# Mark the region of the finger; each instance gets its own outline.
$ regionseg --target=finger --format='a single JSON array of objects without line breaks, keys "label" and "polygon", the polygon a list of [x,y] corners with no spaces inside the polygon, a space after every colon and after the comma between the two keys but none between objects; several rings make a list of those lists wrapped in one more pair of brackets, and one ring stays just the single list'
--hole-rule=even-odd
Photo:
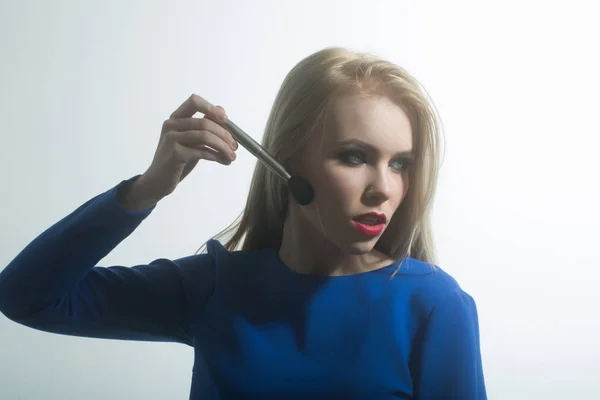
[{"label": "finger", "polygon": [[220,105],[216,105],[212,112],[206,115],[209,118],[213,119],[218,123],[222,123],[226,122],[228,118],[224,108]]},{"label": "finger", "polygon": [[232,160],[222,153],[219,152],[207,147],[199,148],[186,146],[179,143],[174,143],[174,150],[180,159],[186,163],[191,163],[196,162],[201,159],[218,162],[224,165],[230,165],[233,160]]},{"label": "finger", "polygon": [[170,133],[175,141],[183,145],[190,147],[198,147],[207,146],[219,152],[224,154],[232,160],[236,158],[234,151],[230,148],[229,144],[216,135],[209,131],[204,130],[200,131],[187,131],[179,132],[177,131]]},{"label": "finger", "polygon": [[225,121],[224,110],[213,105],[202,97],[195,94],[193,94],[180,105],[178,109],[171,114],[171,119],[180,118],[189,118],[199,112],[205,115],[210,115],[216,119]]},{"label": "finger", "polygon": [[208,130],[208,131],[212,132],[222,140],[228,143],[233,150],[238,150],[238,145],[231,133],[225,128],[211,120],[206,118],[181,118],[179,119],[171,119],[166,121],[163,125],[163,132],[174,131]]}]

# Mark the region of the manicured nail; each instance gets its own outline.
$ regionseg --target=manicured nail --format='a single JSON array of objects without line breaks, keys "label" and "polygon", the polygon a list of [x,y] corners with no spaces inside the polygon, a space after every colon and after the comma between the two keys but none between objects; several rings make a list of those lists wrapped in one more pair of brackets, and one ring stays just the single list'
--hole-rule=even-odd
[{"label": "manicured nail", "polygon": [[216,106],[215,108],[217,109],[216,114],[217,119],[221,122],[225,122],[227,120],[227,116],[224,109],[220,106]]}]

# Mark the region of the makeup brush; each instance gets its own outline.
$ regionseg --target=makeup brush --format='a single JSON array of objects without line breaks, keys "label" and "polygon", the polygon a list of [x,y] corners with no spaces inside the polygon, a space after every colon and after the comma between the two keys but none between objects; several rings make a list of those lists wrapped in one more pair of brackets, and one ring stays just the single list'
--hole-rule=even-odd
[{"label": "makeup brush", "polygon": [[238,142],[274,173],[285,181],[296,202],[301,205],[307,205],[313,200],[314,194],[314,190],[311,184],[304,179],[298,176],[293,176],[260,145],[234,123],[229,119],[221,125],[225,128],[233,135],[234,139]]}]

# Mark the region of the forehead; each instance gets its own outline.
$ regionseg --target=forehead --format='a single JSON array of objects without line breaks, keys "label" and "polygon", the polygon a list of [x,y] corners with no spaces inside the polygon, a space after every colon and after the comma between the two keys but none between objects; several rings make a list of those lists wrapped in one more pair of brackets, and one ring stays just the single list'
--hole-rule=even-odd
[{"label": "forehead", "polygon": [[344,95],[333,101],[328,123],[328,129],[323,141],[331,145],[337,142],[354,139],[366,142],[383,152],[395,153],[412,149],[413,141],[411,126],[409,118],[402,108],[385,96],[381,95]]}]

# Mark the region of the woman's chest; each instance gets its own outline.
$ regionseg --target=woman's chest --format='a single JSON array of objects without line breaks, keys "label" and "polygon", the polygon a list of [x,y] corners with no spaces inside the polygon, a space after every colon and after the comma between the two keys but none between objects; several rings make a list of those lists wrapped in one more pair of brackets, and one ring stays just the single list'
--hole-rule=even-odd
[{"label": "woman's chest", "polygon": [[408,310],[394,305],[377,302],[324,298],[316,296],[308,301],[291,301],[284,297],[277,303],[267,303],[259,298],[246,297],[245,302],[216,300],[210,303],[195,323],[196,361],[205,364],[217,387],[237,393],[254,394],[258,397],[301,398],[365,398],[376,399],[409,397],[412,392],[412,381],[409,366],[412,344],[414,340],[415,324]]}]

